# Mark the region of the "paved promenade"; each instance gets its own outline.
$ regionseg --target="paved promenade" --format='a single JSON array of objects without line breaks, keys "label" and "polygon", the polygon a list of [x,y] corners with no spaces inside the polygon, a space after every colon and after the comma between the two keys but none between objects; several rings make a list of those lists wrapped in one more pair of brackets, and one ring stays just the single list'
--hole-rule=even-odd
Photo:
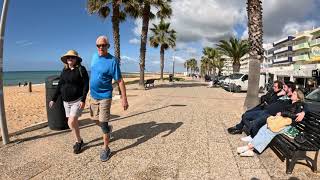
[{"label": "paved promenade", "polygon": [[285,164],[269,149],[261,155],[250,158],[239,157],[236,152],[236,147],[245,144],[239,140],[243,135],[228,135],[226,128],[236,123],[240,119],[245,94],[235,94],[227,92],[220,88],[207,88],[203,83],[181,83],[156,85],[156,87],[146,91],[141,91],[134,85],[128,86],[129,110],[125,112],[121,110],[120,101],[114,101],[112,112],[113,117],[112,122],[114,129],[110,146],[113,152],[110,160],[106,162],[100,162],[99,155],[102,145],[101,130],[92,124],[87,109],[81,120],[81,134],[86,144],[84,151],[80,154],[74,156],[72,149],[74,141],[69,131],[52,131],[46,128],[27,133],[11,138],[14,142],[6,146],[0,145],[0,179],[117,179],[121,180],[130,179],[219,179],[235,180],[242,179],[320,179],[320,175],[312,172],[309,168],[297,164],[293,174],[289,176],[285,174]]}]

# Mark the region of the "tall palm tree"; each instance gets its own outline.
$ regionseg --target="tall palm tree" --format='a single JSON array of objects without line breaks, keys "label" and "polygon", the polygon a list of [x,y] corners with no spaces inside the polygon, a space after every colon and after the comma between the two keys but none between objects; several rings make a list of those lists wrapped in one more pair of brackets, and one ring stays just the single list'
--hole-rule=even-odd
[{"label": "tall palm tree", "polygon": [[210,62],[209,64],[210,68],[209,69],[210,73],[214,74],[213,75],[213,79],[214,78],[216,74],[216,70],[219,57],[220,59],[220,55],[219,51],[213,48],[209,47],[205,47],[203,50],[203,52],[204,56],[208,58]]},{"label": "tall palm tree", "polygon": [[153,36],[151,36],[149,40],[151,46],[157,48],[160,44],[160,69],[161,73],[160,78],[163,82],[163,78],[164,60],[164,56],[165,50],[167,50],[169,48],[174,48],[176,45],[176,31],[172,29],[168,29],[170,28],[170,23],[166,23],[162,18],[160,22],[158,25],[154,24],[153,23],[153,28],[151,28],[149,29],[153,32]]},{"label": "tall palm tree", "polygon": [[224,66],[224,59],[221,58],[221,56],[218,56],[218,58],[216,62],[216,66],[218,70],[218,76],[221,76],[221,73]]},{"label": "tall palm tree", "polygon": [[172,15],[172,10],[169,4],[172,0],[125,0],[126,2],[126,12],[128,12],[132,17],[137,18],[139,17],[142,18],[141,42],[140,45],[140,79],[139,84],[142,89],[144,89],[144,80],[145,60],[146,52],[147,36],[148,32],[149,20],[155,18],[155,13],[154,15],[151,11],[152,6],[157,8],[158,10],[156,14],[159,18],[168,18]]},{"label": "tall palm tree", "polygon": [[240,40],[236,38],[232,37],[228,40],[230,41],[223,40],[219,40],[221,41],[217,44],[218,50],[219,50],[224,54],[228,56],[233,59],[233,72],[239,72],[240,70],[240,58],[249,52],[249,46],[246,40]]},{"label": "tall palm tree", "polygon": [[120,31],[119,24],[125,20],[126,16],[126,15],[120,8],[122,1],[120,0],[87,0],[87,11],[91,14],[95,13],[99,15],[102,19],[106,19],[109,15],[111,11],[110,7],[108,6],[112,6],[112,18],[111,16],[112,23],[113,33],[115,56],[116,57],[120,60]]},{"label": "tall palm tree", "polygon": [[190,65],[191,73],[193,73],[198,69],[200,69],[196,67],[198,67],[197,64],[197,60],[193,58],[189,60]]},{"label": "tall palm tree", "polygon": [[263,45],[263,39],[262,8],[262,0],[247,0],[248,26],[249,40],[250,50],[249,55],[250,59],[249,64],[249,70],[248,89],[246,97],[244,106],[248,109],[254,107],[259,101],[258,96],[259,90],[260,68],[260,64],[263,60],[263,52],[264,54]]},{"label": "tall palm tree", "polygon": [[189,63],[188,65],[189,61],[190,60],[186,60],[184,64],[184,68],[186,68],[188,74],[189,70]]},{"label": "tall palm tree", "polygon": [[202,56],[201,61],[200,59],[201,66],[200,64],[201,74],[202,76],[206,75],[210,75],[209,74],[211,70],[211,62],[209,58],[205,56]]}]

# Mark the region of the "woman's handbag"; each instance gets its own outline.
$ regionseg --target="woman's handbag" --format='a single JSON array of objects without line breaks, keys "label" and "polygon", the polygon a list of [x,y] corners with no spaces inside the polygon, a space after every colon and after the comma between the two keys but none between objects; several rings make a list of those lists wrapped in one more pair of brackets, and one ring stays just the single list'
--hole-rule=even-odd
[{"label": "woman's handbag", "polygon": [[279,132],[285,128],[286,126],[291,124],[292,123],[292,119],[288,117],[276,116],[271,116],[267,118],[267,125],[269,129],[273,132]]}]

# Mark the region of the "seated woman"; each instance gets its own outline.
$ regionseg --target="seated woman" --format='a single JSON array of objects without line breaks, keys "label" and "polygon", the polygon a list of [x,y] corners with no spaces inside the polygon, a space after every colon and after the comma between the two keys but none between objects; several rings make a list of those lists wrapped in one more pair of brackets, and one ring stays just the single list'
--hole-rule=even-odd
[{"label": "seated woman", "polygon": [[[253,139],[247,146],[239,147],[237,148],[237,152],[241,155],[239,156],[249,157],[254,156],[254,152],[253,151],[254,149],[258,151],[261,154],[264,150],[276,135],[283,133],[290,128],[290,124],[289,126],[285,126],[283,129],[278,132],[274,132],[268,128],[268,124],[266,124],[262,127],[261,127],[258,133]],[[296,120],[296,114],[297,114],[303,111],[304,105],[303,103],[304,99],[304,95],[302,91],[298,89],[296,89],[292,94],[291,98],[292,102],[292,104],[287,105],[282,112],[277,113],[277,116],[288,117],[292,120]],[[296,121],[299,122],[299,120]]]}]

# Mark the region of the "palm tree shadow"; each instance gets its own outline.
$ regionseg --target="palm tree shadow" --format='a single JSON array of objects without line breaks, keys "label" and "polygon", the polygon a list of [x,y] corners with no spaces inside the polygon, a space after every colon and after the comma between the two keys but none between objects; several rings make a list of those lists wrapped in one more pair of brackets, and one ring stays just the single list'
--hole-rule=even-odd
[{"label": "palm tree shadow", "polygon": [[[182,122],[172,123],[157,123],[153,121],[150,122],[131,125],[113,132],[112,131],[110,143],[116,141],[120,139],[137,139],[135,143],[132,144],[118,150],[112,152],[112,155],[116,155],[115,154],[137,146],[153,138],[163,132],[168,132],[160,137],[166,137],[173,133],[174,132],[183,124]],[[103,145],[103,142],[97,144],[89,145],[94,142],[102,140],[102,138],[97,138],[87,143],[87,145],[84,150],[92,147],[99,146]]]}]

